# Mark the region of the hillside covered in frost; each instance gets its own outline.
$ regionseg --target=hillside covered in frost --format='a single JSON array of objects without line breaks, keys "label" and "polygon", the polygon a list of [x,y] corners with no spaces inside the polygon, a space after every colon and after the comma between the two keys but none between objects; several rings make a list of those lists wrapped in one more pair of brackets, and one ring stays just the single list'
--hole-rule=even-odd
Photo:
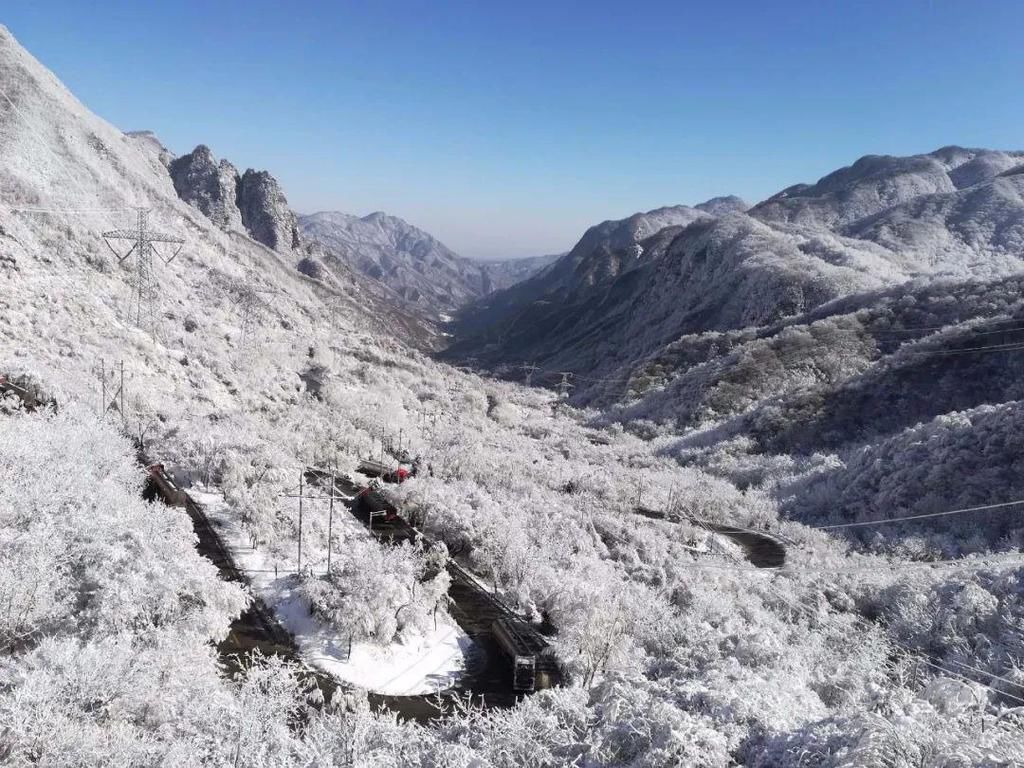
[{"label": "hillside covered in frost", "polygon": [[1024,232],[1023,153],[947,147],[929,154],[910,157],[868,156],[811,184],[795,185],[746,211],[742,205],[665,209],[591,227],[572,251],[544,273],[468,307],[460,317],[450,359],[474,359],[491,370],[528,361],[549,369],[599,377],[642,359],[687,334],[711,330],[724,332],[765,325],[814,309],[842,297],[931,277],[994,278],[1020,271]]},{"label": "hillside covered in frost", "polygon": [[[569,346],[552,347],[550,361],[588,361],[594,379],[568,400],[549,390],[478,375],[425,356],[405,337],[435,331],[397,308],[363,274],[300,269],[291,247],[271,249],[208,198],[185,202],[152,137],[126,136],[87,109],[4,29],[0,28],[0,372],[0,759],[11,765],[458,766],[879,766],[1014,765],[1024,761],[1018,708],[1024,701],[1020,516],[982,518],[967,537],[953,519],[852,532],[822,526],[952,510],[953,505],[1011,501],[1018,492],[1016,356],[967,356],[974,346],[1013,345],[1017,309],[1011,176],[1001,158],[926,161],[932,184],[877,181],[868,168],[808,193],[808,214],[781,203],[770,216],[728,199],[611,222],[531,281],[556,280],[565,308],[579,295],[581,314],[532,298]],[[562,685],[503,702],[448,697],[426,718],[406,719],[392,689],[375,685],[356,652],[330,670],[323,657],[346,643],[386,664],[458,619],[444,593],[447,562],[456,562],[548,640],[562,672]],[[424,468],[392,491],[396,502],[432,541],[393,548],[360,525],[341,525],[323,498],[294,503],[307,466],[352,475],[360,460],[384,450],[382,435],[402,442]],[[161,463],[199,500],[216,500],[224,545],[258,563],[245,583],[221,579],[185,509],[141,499],[147,475],[139,456]],[[103,233],[135,226],[138,206],[148,209],[148,227],[185,241],[179,255],[157,244],[152,322],[136,322],[138,264],[111,252]],[[255,600],[295,633],[294,654],[274,645],[239,658],[228,653],[229,629]],[[864,216],[908,218],[949,222],[988,184],[991,217],[964,228],[974,239],[938,241]],[[759,569],[731,532],[741,528],[785,545],[785,564]],[[489,340],[508,360],[554,341],[512,325]],[[886,241],[857,237],[854,224],[917,244],[896,257]],[[19,388],[35,391],[46,404],[29,412]],[[854,222],[840,212],[855,199],[865,213]],[[482,646],[470,644],[463,660],[470,667]]]}]

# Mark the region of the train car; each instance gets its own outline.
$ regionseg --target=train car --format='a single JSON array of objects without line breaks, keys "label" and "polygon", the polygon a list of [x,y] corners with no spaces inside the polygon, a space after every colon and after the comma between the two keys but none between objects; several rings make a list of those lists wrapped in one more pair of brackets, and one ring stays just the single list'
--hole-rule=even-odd
[{"label": "train car", "polygon": [[37,396],[36,392],[29,386],[24,386],[14,381],[6,375],[0,373],[0,394],[9,393],[15,395],[21,400],[23,406],[26,411],[31,411],[44,404],[43,400]]},{"label": "train car", "polygon": [[387,520],[394,520],[397,516],[398,508],[387,492],[377,484],[372,483],[357,493],[355,502],[357,511],[366,513],[374,517],[380,516]]},{"label": "train car", "polygon": [[555,686],[559,683],[560,673],[552,649],[533,627],[520,618],[509,615],[498,619],[492,625],[492,632],[499,646],[512,662],[513,689],[522,692],[529,692]]},{"label": "train car", "polygon": [[143,497],[149,500],[154,500],[158,495],[167,505],[183,507],[187,505],[187,494],[177,486],[167,473],[163,464],[157,463],[147,466],[148,475]]},{"label": "train car", "polygon": [[416,473],[416,465],[406,466],[400,462],[397,467],[370,459],[360,460],[357,471],[367,477],[376,478],[389,483],[401,483]]}]

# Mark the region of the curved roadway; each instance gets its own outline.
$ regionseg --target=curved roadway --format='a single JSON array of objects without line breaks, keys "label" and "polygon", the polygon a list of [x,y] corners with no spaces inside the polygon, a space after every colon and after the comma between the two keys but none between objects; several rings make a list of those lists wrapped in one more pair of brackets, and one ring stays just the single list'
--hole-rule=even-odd
[{"label": "curved roadway", "polygon": [[687,515],[677,519],[663,512],[643,507],[635,507],[636,513],[652,519],[674,521],[688,521],[709,531],[730,538],[743,549],[746,559],[757,568],[780,568],[785,564],[786,554],[786,546],[779,538],[767,532],[715,523]]}]

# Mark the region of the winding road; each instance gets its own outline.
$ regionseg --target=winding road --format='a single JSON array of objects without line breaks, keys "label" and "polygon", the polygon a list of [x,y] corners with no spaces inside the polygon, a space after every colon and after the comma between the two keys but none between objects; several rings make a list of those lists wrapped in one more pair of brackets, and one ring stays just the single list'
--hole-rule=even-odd
[{"label": "winding road", "polygon": [[634,510],[637,514],[652,519],[671,521],[686,521],[712,532],[727,537],[736,543],[743,549],[746,559],[757,568],[772,569],[781,568],[786,562],[786,545],[781,539],[767,532],[715,523],[687,515],[681,517],[669,516],[664,512],[640,506]]}]

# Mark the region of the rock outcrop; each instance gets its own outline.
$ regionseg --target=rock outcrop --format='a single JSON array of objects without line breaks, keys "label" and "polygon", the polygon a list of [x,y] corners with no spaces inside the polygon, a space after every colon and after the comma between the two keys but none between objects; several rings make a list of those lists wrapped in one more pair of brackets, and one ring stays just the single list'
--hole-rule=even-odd
[{"label": "rock outcrop", "polygon": [[286,198],[276,179],[266,171],[247,170],[240,176],[235,166],[225,159],[218,161],[207,146],[199,145],[192,152],[167,162],[167,169],[179,197],[202,213],[223,230],[244,230],[255,240],[279,252],[290,252],[300,247],[296,216],[290,209]]},{"label": "rock outcrop", "polygon": [[248,169],[241,178],[238,188],[237,207],[240,213],[242,222],[252,238],[277,251],[286,251],[300,248],[300,242],[296,217],[289,207],[287,200],[276,179],[267,172]]},{"label": "rock outcrop", "polygon": [[226,230],[243,228],[243,220],[237,204],[240,177],[234,166],[225,159],[218,163],[210,149],[204,145],[199,145],[190,153],[169,162],[168,169],[178,196],[183,200],[199,210],[219,227]]}]

